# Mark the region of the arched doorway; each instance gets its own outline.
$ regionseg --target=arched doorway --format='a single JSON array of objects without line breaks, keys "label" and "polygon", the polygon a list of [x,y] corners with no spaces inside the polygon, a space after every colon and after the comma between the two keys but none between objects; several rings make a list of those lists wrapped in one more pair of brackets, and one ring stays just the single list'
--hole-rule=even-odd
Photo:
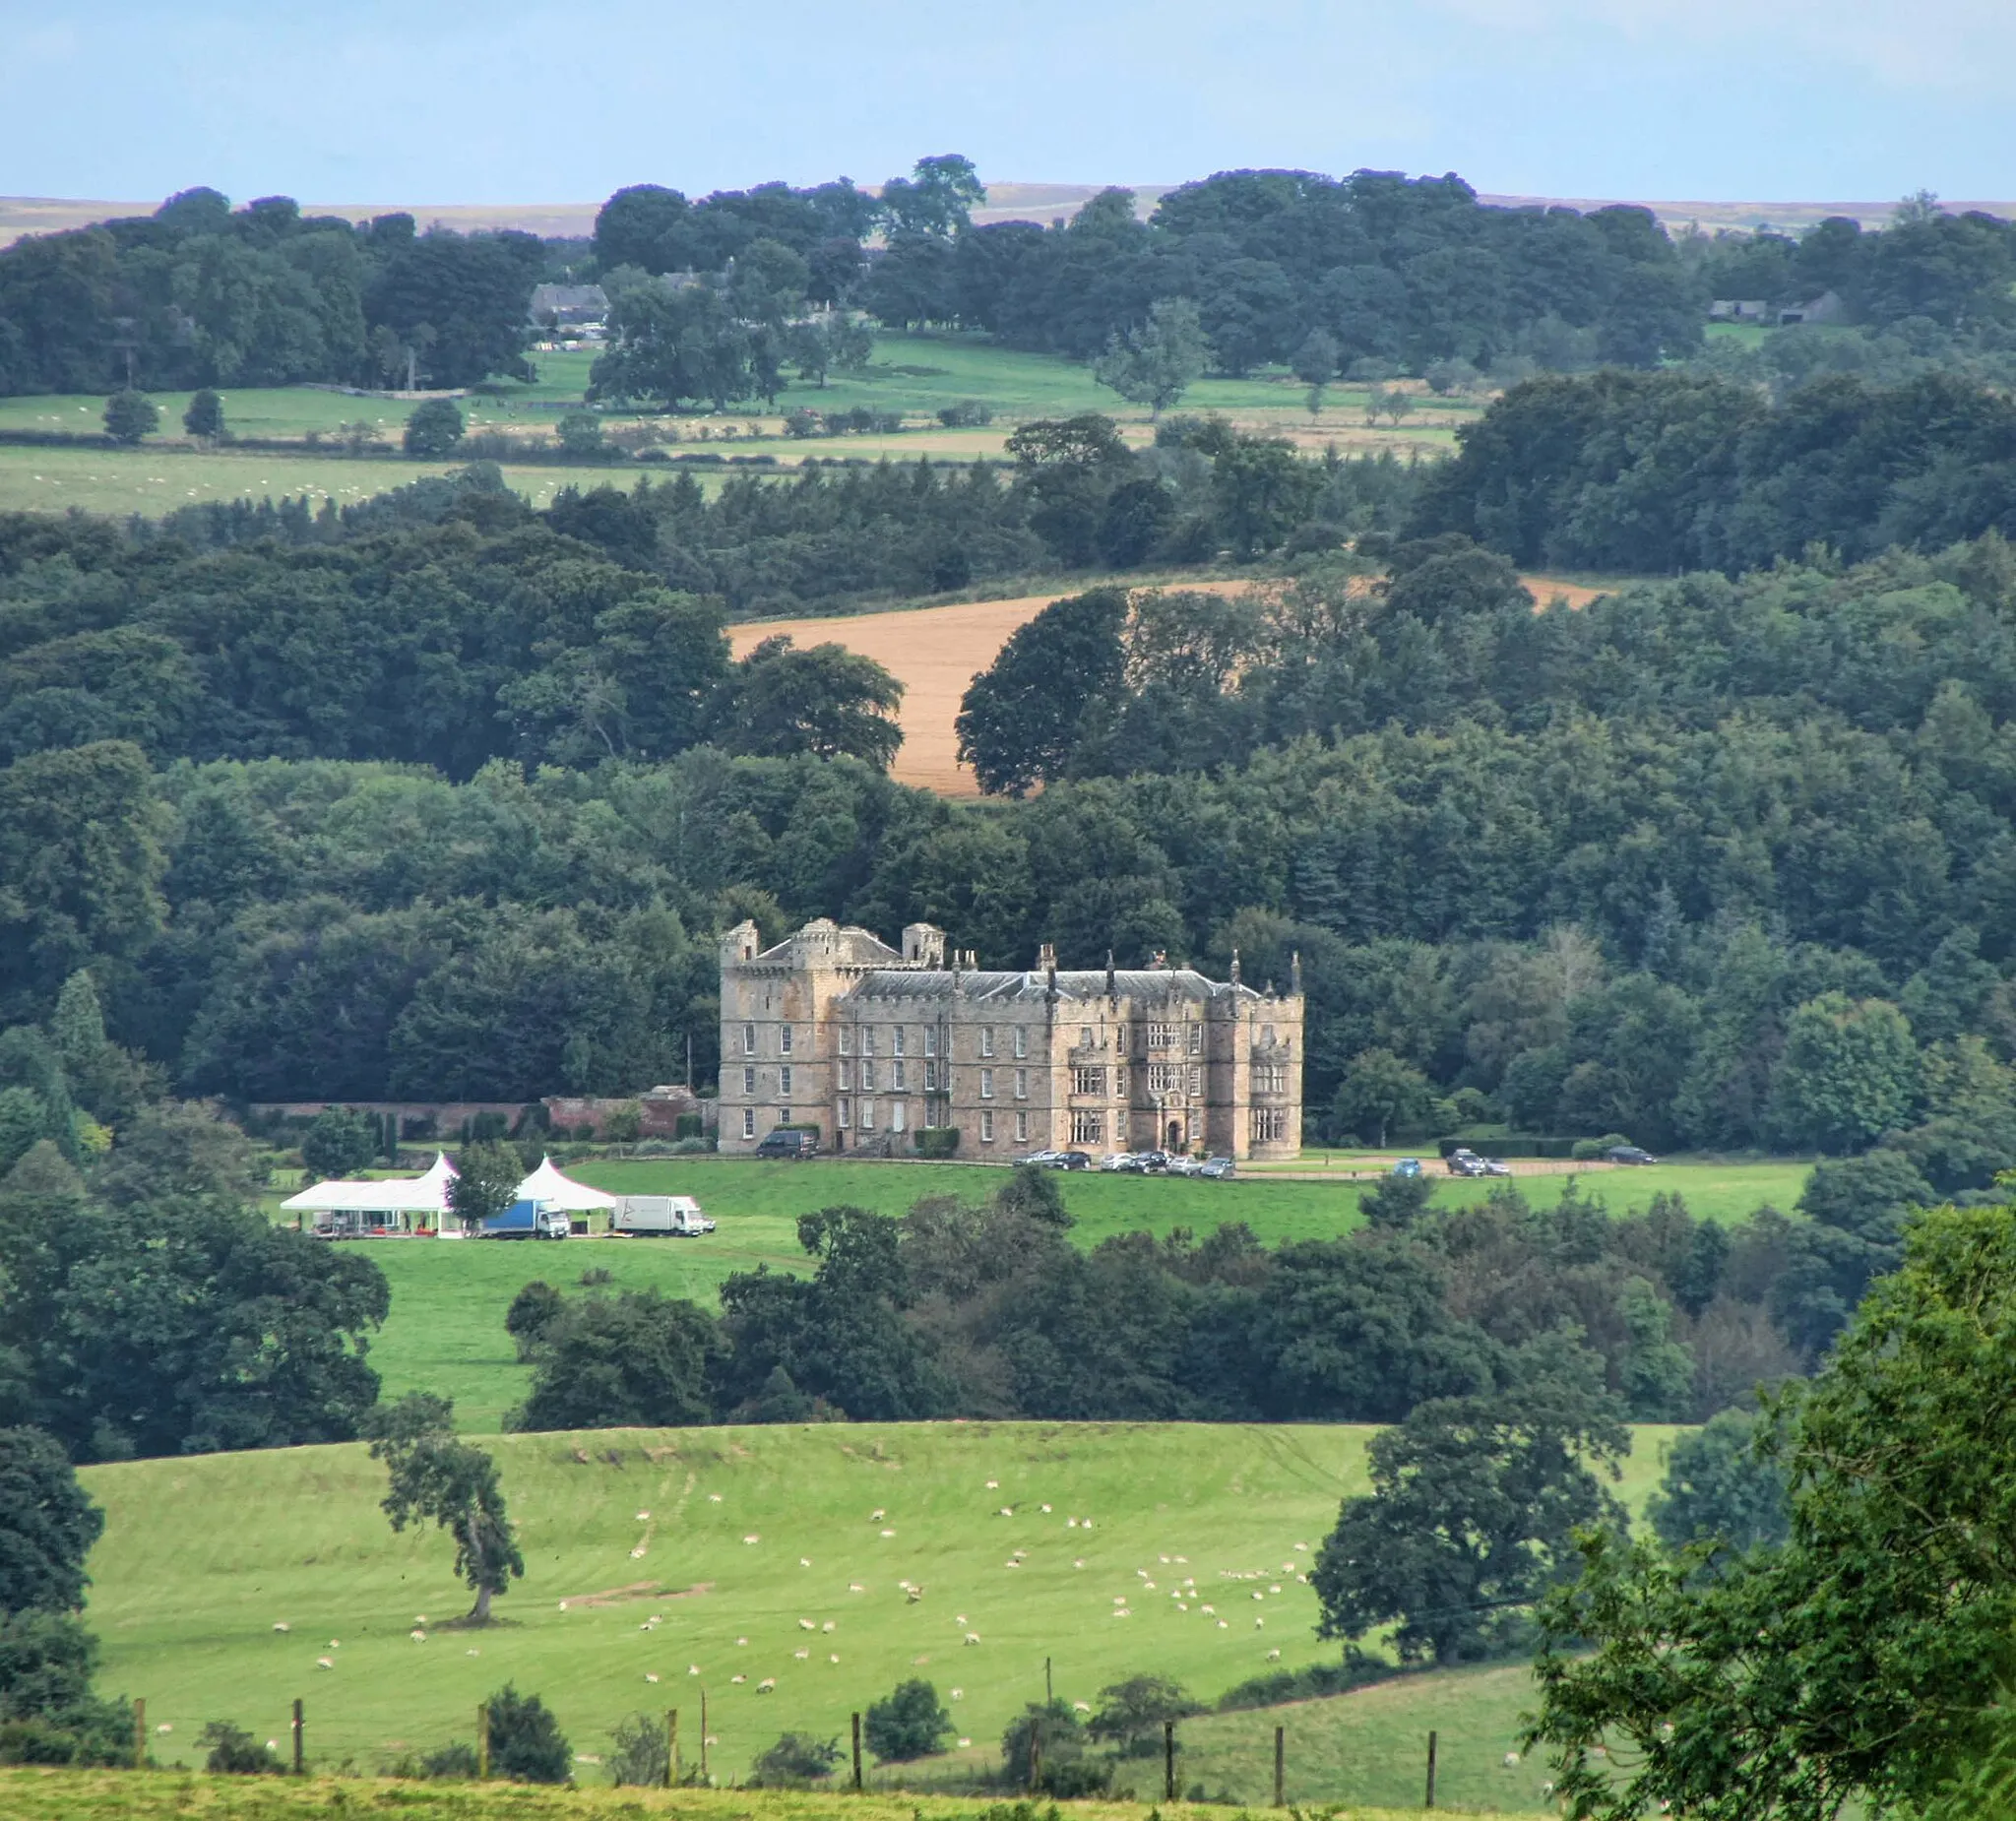
[{"label": "arched doorway", "polygon": [[1165,1150],[1172,1154],[1182,1153],[1186,1148],[1183,1141],[1182,1123],[1178,1120],[1170,1120],[1166,1126]]}]

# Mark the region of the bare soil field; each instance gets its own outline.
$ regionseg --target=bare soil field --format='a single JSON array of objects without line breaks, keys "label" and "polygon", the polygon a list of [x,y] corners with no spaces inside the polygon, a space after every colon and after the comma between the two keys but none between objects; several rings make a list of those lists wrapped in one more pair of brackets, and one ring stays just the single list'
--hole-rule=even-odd
[{"label": "bare soil field", "polygon": [[[975,676],[987,667],[1011,635],[1052,601],[1078,589],[1006,598],[851,615],[742,622],[728,628],[733,655],[739,659],[765,638],[786,633],[800,647],[834,643],[880,662],[906,685],[900,720],[905,737],[892,771],[897,781],[955,797],[974,797],[980,793],[972,770],[959,764],[954,724],[963,696]],[[1522,579],[1543,607],[1558,600],[1572,608],[1584,607],[1606,590],[1596,583],[1530,574]],[[1256,585],[1238,581],[1178,582],[1173,587],[1234,595]]]}]

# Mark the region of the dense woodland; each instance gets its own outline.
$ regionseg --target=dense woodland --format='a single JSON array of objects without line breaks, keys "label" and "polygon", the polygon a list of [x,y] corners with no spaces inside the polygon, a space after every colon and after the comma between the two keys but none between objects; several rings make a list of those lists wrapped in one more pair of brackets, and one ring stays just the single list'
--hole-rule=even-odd
[{"label": "dense woodland", "polygon": [[[1129,191],[1105,190],[1065,222],[972,224],[984,191],[968,159],[945,155],[870,193],[844,179],[804,189],[774,183],[690,200],[675,189],[640,183],[609,198],[588,243],[417,229],[410,215],[386,215],[358,227],[272,196],[238,208],[203,187],[172,196],[155,214],[24,240],[0,253],[0,394],[324,383],[468,386],[491,376],[525,376],[530,286],[540,278],[599,280],[615,303],[613,349],[597,378],[598,396],[679,407],[777,395],[787,362],[816,383],[834,347],[790,326],[860,309],[887,325],[984,332],[1008,345],[1091,359],[1174,298],[1193,304],[1213,370],[1234,375],[1283,365],[1313,379],[1425,374],[1450,387],[1608,365],[1643,368],[1681,358],[1783,384],[1823,369],[1896,380],[1936,364],[2005,379],[2016,356],[2016,229],[1985,215],[1951,216],[1916,198],[1879,233],[1834,218],[1802,236],[1669,234],[1648,210],[1485,207],[1461,177],[1233,170],[1174,188],[1142,220]],[[1795,310],[1832,292],[1850,329],[1775,339],[1769,354],[1702,342],[1709,302],[1727,297]]]}]

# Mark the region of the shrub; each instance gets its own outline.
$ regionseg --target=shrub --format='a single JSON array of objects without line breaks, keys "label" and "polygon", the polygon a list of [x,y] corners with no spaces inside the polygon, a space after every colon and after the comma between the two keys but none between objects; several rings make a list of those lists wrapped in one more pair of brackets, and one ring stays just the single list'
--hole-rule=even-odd
[{"label": "shrub", "polygon": [[614,1107],[604,1116],[601,1129],[603,1137],[612,1142],[627,1143],[634,1142],[641,1136],[642,1108],[633,1100]]},{"label": "shrub", "polygon": [[223,401],[218,392],[206,387],[193,394],[182,419],[185,431],[192,437],[212,442],[222,440],[226,434]]},{"label": "shrub", "polygon": [[822,1741],[807,1733],[788,1731],[752,1762],[751,1785],[766,1788],[800,1788],[830,1776],[842,1756],[838,1738]]},{"label": "shrub", "polygon": [[515,1296],[507,1311],[504,1326],[515,1343],[520,1363],[529,1362],[543,1333],[564,1310],[564,1300],[557,1289],[542,1281],[536,1280],[526,1284]]},{"label": "shrub", "polygon": [[824,421],[820,413],[807,408],[800,407],[789,411],[784,416],[783,425],[786,436],[799,439],[816,437],[824,434]]},{"label": "shrub", "polygon": [[603,1761],[614,1784],[619,1786],[662,1787],[666,1782],[669,1759],[669,1742],[663,1721],[647,1714],[636,1712],[618,1723],[610,1731],[610,1748]]},{"label": "shrub", "polygon": [[924,1127],[917,1130],[915,1136],[915,1149],[918,1157],[941,1160],[953,1157],[958,1149],[961,1134],[958,1127]]},{"label": "shrub", "polygon": [[888,1697],[870,1704],[865,1712],[863,1734],[870,1749],[883,1761],[902,1762],[926,1756],[938,1751],[953,1729],[952,1718],[937,1696],[934,1684],[919,1677],[901,1683]]},{"label": "shrub", "polygon": [[994,414],[991,408],[981,400],[965,400],[940,408],[936,414],[940,423],[949,428],[977,427],[991,424]]},{"label": "shrub", "polygon": [[[1012,1787],[1031,1787],[1057,1797],[1079,1797],[1103,1791],[1110,1774],[1106,1766],[1086,1756],[1086,1727],[1072,1706],[1059,1698],[1043,1704],[1030,1704],[1008,1727],[1002,1735],[1002,1774]],[[1036,1777],[1032,1779],[1032,1742],[1040,1730],[1040,1745]]]},{"label": "shrub", "polygon": [[491,1775],[525,1783],[559,1784],[569,1782],[572,1772],[572,1752],[553,1716],[537,1696],[521,1696],[510,1683],[488,1701]]},{"label": "shrub", "polygon": [[229,1723],[213,1721],[204,1727],[199,1742],[209,1747],[205,1768],[211,1774],[273,1774],[282,1772],[284,1767],[278,1757],[248,1731]]}]

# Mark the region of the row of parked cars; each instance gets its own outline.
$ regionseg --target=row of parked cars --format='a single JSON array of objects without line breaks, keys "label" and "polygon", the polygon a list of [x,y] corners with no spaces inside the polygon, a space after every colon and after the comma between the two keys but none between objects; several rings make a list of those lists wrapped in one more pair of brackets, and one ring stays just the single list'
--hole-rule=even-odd
[{"label": "row of parked cars", "polygon": [[[1450,1152],[1444,1161],[1449,1174],[1465,1177],[1508,1177],[1513,1173],[1509,1165],[1501,1160],[1484,1157],[1467,1148],[1460,1147]],[[1657,1158],[1640,1148],[1632,1146],[1614,1146],[1603,1154],[1604,1161],[1619,1165],[1648,1165],[1658,1162]],[[1424,1172],[1418,1159],[1404,1159],[1395,1164],[1392,1174],[1405,1177],[1418,1177]]]},{"label": "row of parked cars", "polygon": [[[1217,1156],[1201,1160],[1188,1156],[1154,1151],[1138,1153],[1113,1153],[1097,1162],[1097,1168],[1112,1173],[1164,1174],[1222,1180],[1232,1178],[1235,1172],[1234,1160],[1228,1156]],[[1095,1159],[1083,1150],[1040,1151],[1018,1160],[1023,1164],[1059,1169],[1094,1169]]]}]

